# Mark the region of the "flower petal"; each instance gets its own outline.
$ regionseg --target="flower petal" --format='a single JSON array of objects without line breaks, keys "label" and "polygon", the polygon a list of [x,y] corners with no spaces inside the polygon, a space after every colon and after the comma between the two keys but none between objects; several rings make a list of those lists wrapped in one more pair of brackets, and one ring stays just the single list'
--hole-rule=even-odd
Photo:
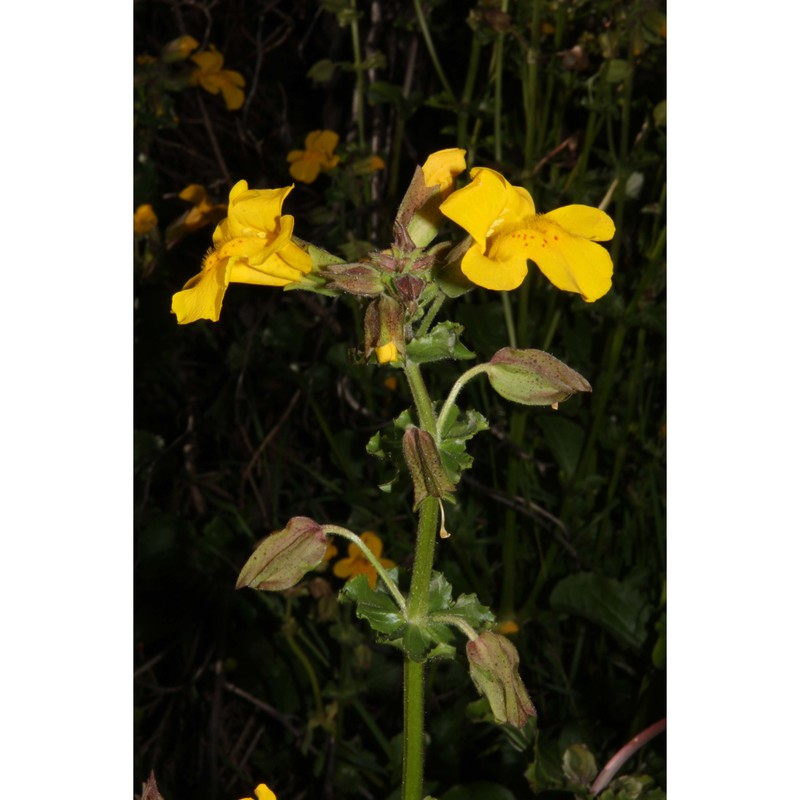
[{"label": "flower petal", "polygon": [[[293,185],[277,189],[249,190],[244,182],[240,181],[231,192],[228,214],[228,229],[231,236],[251,235],[262,233],[273,234],[278,227],[283,203],[286,197],[293,190]],[[245,190],[234,195],[234,191],[243,183]]]},{"label": "flower petal", "polygon": [[435,152],[428,157],[422,167],[423,176],[427,187],[432,187],[438,185],[442,193],[447,193],[453,185],[455,178],[463,172],[466,168],[465,156],[466,150],[459,148],[450,148]]},{"label": "flower petal", "polygon": [[495,171],[487,168],[474,168],[471,172],[472,181],[468,186],[456,191],[441,204],[441,212],[467,231],[480,246],[482,252],[486,251],[486,239],[495,232],[510,224],[518,224],[535,214],[535,207],[532,199],[527,191],[521,187],[514,187],[501,175]]},{"label": "flower petal", "polygon": [[375,533],[368,531],[361,534],[360,538],[365,543],[367,547],[376,557],[380,558],[383,546],[382,540]]},{"label": "flower petal", "polygon": [[500,258],[494,251],[491,258],[484,256],[480,247],[476,242],[467,252],[464,256],[461,265],[461,270],[473,283],[484,288],[497,291],[509,291],[519,287],[528,273],[527,257],[524,253],[510,250]]},{"label": "flower petal", "polygon": [[276,795],[264,784],[260,784],[255,788],[255,793],[257,800],[277,800]]},{"label": "flower petal", "polygon": [[211,252],[205,259],[202,272],[188,281],[183,290],[173,295],[171,312],[176,314],[178,323],[185,324],[201,319],[218,320],[224,295],[229,281],[229,267],[227,259],[220,259],[216,252]]},{"label": "flower petal", "polygon": [[604,247],[580,236],[574,236],[559,225],[548,215],[538,216],[531,226],[500,237],[493,247],[490,257],[501,261],[523,255],[532,260],[552,283],[561,290],[579,293],[586,302],[593,302],[610,290],[613,267],[609,253]]},{"label": "flower petal", "polygon": [[298,182],[310,184],[314,182],[319,175],[321,167],[319,161],[306,159],[303,152],[303,157],[290,165],[289,171],[292,178]]},{"label": "flower petal", "polygon": [[569,233],[577,236],[596,241],[607,241],[612,239],[615,233],[615,228],[612,218],[602,210],[588,206],[575,204],[563,207],[547,213],[543,216],[556,222]]},{"label": "flower petal", "polygon": [[305,273],[293,268],[284,261],[276,252],[256,268],[239,259],[233,260],[230,279],[231,282],[271,286],[285,286],[300,280]]},{"label": "flower petal", "polygon": [[339,139],[339,135],[333,131],[327,130],[318,130],[309,133],[306,137],[305,142],[306,150],[315,150],[329,155],[333,153],[338,144]]}]

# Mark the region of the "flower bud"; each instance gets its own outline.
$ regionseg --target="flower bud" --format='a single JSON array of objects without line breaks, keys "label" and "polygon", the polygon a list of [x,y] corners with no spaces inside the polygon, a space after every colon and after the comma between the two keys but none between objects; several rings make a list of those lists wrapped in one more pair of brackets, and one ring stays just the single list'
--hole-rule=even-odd
[{"label": "flower bud", "polygon": [[449,478],[443,465],[436,445],[432,436],[426,432],[413,426],[409,426],[405,431],[402,442],[404,457],[410,472],[414,486],[414,504],[416,508],[423,499],[430,496],[441,498],[455,490],[455,486]]},{"label": "flower bud", "polygon": [[326,279],[326,287],[334,291],[361,296],[375,297],[381,294],[385,288],[380,275],[375,269],[365,264],[354,263],[330,265],[321,270],[320,274]]},{"label": "flower bud", "polygon": [[466,169],[465,150],[458,148],[450,148],[432,153],[421,168],[417,168],[407,191],[399,207],[395,226],[406,229],[408,237],[418,247],[424,247],[430,243],[437,234],[445,219],[439,210],[440,203],[453,191],[455,178]]},{"label": "flower bud", "polygon": [[405,337],[404,333],[405,313],[401,305],[396,301],[385,295],[371,302],[366,311],[364,320],[365,330],[365,357],[368,361],[374,352],[378,363],[388,363],[400,361],[405,357]]},{"label": "flower bud", "polygon": [[318,524],[307,517],[292,517],[284,530],[273,533],[261,542],[245,564],[238,577],[236,588],[249,587],[262,590],[279,591],[287,589],[298,583],[306,573],[316,567],[323,561],[327,548],[327,538]]},{"label": "flower bud", "polygon": [[503,398],[527,405],[553,405],[566,400],[577,392],[592,392],[591,385],[578,373],[554,357],[542,351],[530,349],[503,348],[494,355],[487,366],[487,375],[492,386]]},{"label": "flower bud", "polygon": [[482,633],[478,638],[467,643],[466,648],[471,678],[479,692],[487,698],[496,721],[501,724],[507,722],[519,728],[537,713],[518,672],[519,656],[515,646],[503,636],[488,631]]}]

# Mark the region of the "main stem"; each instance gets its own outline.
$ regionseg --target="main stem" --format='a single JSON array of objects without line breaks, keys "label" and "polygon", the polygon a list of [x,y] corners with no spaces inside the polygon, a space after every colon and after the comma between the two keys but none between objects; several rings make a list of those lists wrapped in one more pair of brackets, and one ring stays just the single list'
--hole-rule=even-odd
[{"label": "main stem", "polygon": [[[402,800],[421,800],[423,784],[424,744],[424,663],[416,662],[406,655],[404,665],[404,757],[403,761]],[[428,596],[434,556],[439,509],[438,498],[430,496],[422,500],[419,507],[418,527],[414,563],[407,605],[409,622],[423,621],[428,614]],[[418,365],[408,361],[405,366],[405,372],[414,400],[421,427],[432,436],[436,438],[436,416]]]}]

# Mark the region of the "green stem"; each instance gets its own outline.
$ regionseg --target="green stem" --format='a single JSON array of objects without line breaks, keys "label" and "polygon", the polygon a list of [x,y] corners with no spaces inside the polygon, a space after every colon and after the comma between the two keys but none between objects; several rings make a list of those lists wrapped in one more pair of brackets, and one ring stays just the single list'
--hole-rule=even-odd
[{"label": "green stem", "polygon": [[[499,164],[502,160],[502,86],[503,56],[504,42],[502,33],[498,33],[495,47],[494,114],[494,155],[495,161]],[[501,11],[505,14],[508,10],[508,0],[502,0],[501,7]]]},{"label": "green stem", "polygon": [[457,616],[446,614],[431,614],[429,618],[431,622],[447,624],[458,628],[472,641],[476,641],[479,637],[475,630],[462,618]]},{"label": "green stem", "polygon": [[296,657],[300,662],[310,682],[315,704],[317,714],[322,717],[323,709],[320,690],[314,669],[306,655],[300,647],[295,638],[293,630],[296,623],[291,617],[285,623],[283,631],[287,642],[290,648]]},{"label": "green stem", "polygon": [[433,321],[444,302],[446,298],[443,292],[439,292],[432,302],[425,316],[420,324],[418,329],[415,334],[415,338],[419,338],[426,335]]},{"label": "green stem", "polygon": [[406,361],[404,368],[405,372],[419,418],[421,428],[435,438],[436,434],[436,418],[431,401],[418,364],[412,361]]},{"label": "green stem", "polygon": [[424,755],[424,664],[412,660],[406,655],[404,665],[404,748],[403,753],[402,800],[420,800],[422,796]]},{"label": "green stem", "polygon": [[442,431],[441,429],[447,416],[459,393],[467,382],[478,375],[488,371],[490,365],[486,364],[480,364],[468,370],[459,377],[454,384],[447,398],[441,408],[437,424],[436,435],[437,443],[440,438]]},{"label": "green stem", "polygon": [[538,68],[541,12],[542,4],[541,0],[533,0],[530,27],[530,45],[524,77],[523,86],[524,94],[523,101],[526,123],[524,153],[524,173],[529,176],[533,167],[534,145],[534,136],[536,125],[538,82]]},{"label": "green stem", "polygon": [[361,148],[365,147],[364,100],[364,71],[362,68],[362,61],[357,16],[356,0],[351,0],[351,9],[352,15],[350,24],[356,80],[356,112],[359,142]]},{"label": "green stem", "polygon": [[430,33],[425,16],[422,9],[420,0],[414,0],[414,7],[419,25],[435,70],[449,99],[452,103],[457,108],[458,102],[449,84],[439,61]]},{"label": "green stem", "polygon": [[514,324],[514,316],[508,291],[502,291],[501,296],[505,324],[510,348],[517,348],[516,330]]},{"label": "green stem", "polygon": [[457,147],[467,148],[467,127],[469,115],[468,108],[472,98],[479,65],[481,45],[474,33],[471,45],[470,57],[458,116],[456,140]]},{"label": "green stem", "polygon": [[418,529],[413,569],[408,600],[408,617],[412,622],[423,620],[427,614],[428,606],[428,598],[439,518],[439,499],[430,495],[420,502]]},{"label": "green stem", "polygon": [[379,560],[369,549],[362,539],[354,533],[341,527],[333,525],[323,525],[322,529],[325,534],[333,534],[347,539],[357,545],[370,563],[376,570],[397,603],[403,613],[407,618],[406,605],[405,600],[394,581],[392,580]]},{"label": "green stem", "polygon": [[[406,654],[404,665],[404,751],[402,800],[421,800],[424,756],[424,663],[415,662]],[[435,547],[439,507],[438,498],[428,497],[421,502],[415,557],[408,602],[409,617],[412,621],[425,619],[428,607],[428,599]]]}]

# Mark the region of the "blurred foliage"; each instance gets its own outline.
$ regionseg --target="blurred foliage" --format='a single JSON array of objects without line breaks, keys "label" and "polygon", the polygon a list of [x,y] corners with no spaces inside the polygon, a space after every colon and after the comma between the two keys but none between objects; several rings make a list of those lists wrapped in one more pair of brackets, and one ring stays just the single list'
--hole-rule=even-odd
[{"label": "blurred foliage", "polygon": [[[539,712],[538,727],[498,728],[471,685],[464,657],[433,663],[428,680],[426,790],[443,800],[587,796],[578,785],[634,735],[665,714],[665,272],[665,28],[663,2],[609,0],[466,5],[452,0],[424,2],[422,11],[448,90],[430,53],[412,3],[339,0],[135,2],[135,206],[152,203],[160,228],[135,242],[135,787],[153,770],[165,800],[235,798],[266,781],[281,799],[395,796],[400,782],[402,666],[396,649],[371,642],[353,604],[335,600],[343,582],[327,570],[280,595],[234,590],[236,576],[258,540],[296,514],[379,533],[386,557],[405,567],[412,557],[415,522],[406,478],[385,494],[386,467],[364,449],[412,401],[392,369],[360,366],[349,357],[362,335],[355,301],[239,285],[229,288],[221,321],[179,327],[169,312],[171,295],[197,272],[214,225],[169,240],[163,231],[187,210],[178,194],[191,183],[204,186],[213,203],[225,203],[231,184],[244,177],[253,188],[289,185],[287,157],[313,129],[339,132],[342,167],[294,190],[286,204],[299,236],[350,257],[388,242],[394,211],[415,166],[437,148],[465,145],[471,163],[499,168],[511,182],[529,187],[541,211],[570,203],[605,204],[616,223],[614,289],[594,305],[558,292],[533,269],[505,312],[499,296],[479,290],[447,303],[444,313],[464,326],[462,342],[484,360],[509,343],[548,350],[590,379],[594,393],[551,410],[512,407],[475,380],[458,402],[480,409],[491,428],[467,442],[474,463],[446,514],[451,538],[438,546],[436,566],[460,593],[473,593],[503,621],[516,621],[522,675]],[[245,103],[237,112],[188,81],[192,63],[159,61],[163,45],[186,33],[218,47],[227,66],[245,76]],[[662,736],[637,753],[602,797],[660,797],[665,786],[665,744]],[[433,393],[447,391],[464,364],[442,361],[423,367]],[[387,168],[364,177],[346,166],[374,152]]]}]

